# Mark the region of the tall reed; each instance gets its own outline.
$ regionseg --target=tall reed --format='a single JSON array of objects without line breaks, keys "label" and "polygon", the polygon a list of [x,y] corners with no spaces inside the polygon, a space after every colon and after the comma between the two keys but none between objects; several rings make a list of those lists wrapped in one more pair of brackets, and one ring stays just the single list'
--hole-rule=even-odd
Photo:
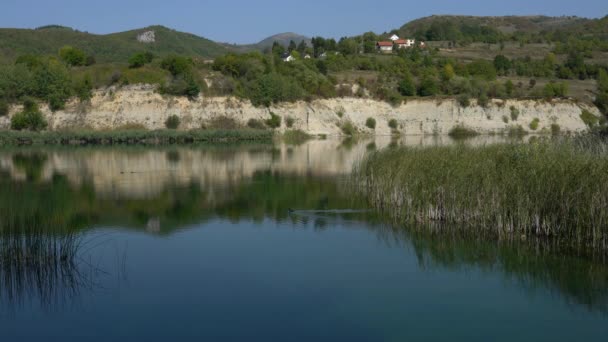
[{"label": "tall reed", "polygon": [[561,242],[586,248],[590,246],[608,251],[608,144],[595,140],[538,141],[527,144],[512,144],[477,147],[458,146],[422,148],[408,147],[384,150],[370,155],[355,168],[353,178],[357,190],[363,192],[370,205],[388,216],[397,223],[437,230],[457,230],[464,234],[523,238],[533,236],[551,237]]}]

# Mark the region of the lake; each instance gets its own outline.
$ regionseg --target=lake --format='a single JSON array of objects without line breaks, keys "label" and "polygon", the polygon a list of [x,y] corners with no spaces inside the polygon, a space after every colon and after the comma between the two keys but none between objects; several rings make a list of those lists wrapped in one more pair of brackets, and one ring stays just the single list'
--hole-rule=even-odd
[{"label": "lake", "polygon": [[[429,146],[456,143],[447,137],[408,137],[398,141],[380,137],[375,140],[314,140],[298,145],[242,144],[221,146],[30,148],[0,150],[0,340],[5,341],[174,341],[269,341],[278,340],[301,341],[604,341],[608,335],[608,265],[601,260],[564,253],[541,241],[491,241],[425,233],[391,225],[373,212],[349,184],[349,175],[354,165],[372,151],[403,144]],[[501,137],[472,139],[469,144],[501,143]]]}]

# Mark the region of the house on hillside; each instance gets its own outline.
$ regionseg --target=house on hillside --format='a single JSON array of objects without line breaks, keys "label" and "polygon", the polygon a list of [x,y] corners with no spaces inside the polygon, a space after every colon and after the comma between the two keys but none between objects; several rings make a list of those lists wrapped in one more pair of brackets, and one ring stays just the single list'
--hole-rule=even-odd
[{"label": "house on hillside", "polygon": [[400,49],[401,48],[408,48],[412,47],[416,44],[416,40],[414,39],[401,39],[394,41]]},{"label": "house on hillside", "polygon": [[396,41],[400,39],[400,37],[395,34],[393,34],[390,38],[391,41]]},{"label": "house on hillside", "polygon": [[393,51],[393,41],[379,41],[381,42],[377,42],[376,48],[377,46],[377,51],[381,53],[392,53]]},{"label": "house on hillside", "polygon": [[304,59],[311,59],[312,58],[310,54],[306,54],[304,57]]},{"label": "house on hillside", "polygon": [[290,62],[295,60],[295,56],[294,58],[291,54],[292,53],[286,52],[282,54],[281,57],[284,62]]}]

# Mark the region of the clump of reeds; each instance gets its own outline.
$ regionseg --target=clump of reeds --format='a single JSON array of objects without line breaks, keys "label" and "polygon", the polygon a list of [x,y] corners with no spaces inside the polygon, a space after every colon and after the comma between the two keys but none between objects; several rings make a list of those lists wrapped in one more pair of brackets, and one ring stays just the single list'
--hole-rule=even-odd
[{"label": "clump of reeds", "polygon": [[137,145],[151,145],[184,144],[229,141],[271,141],[273,137],[273,132],[265,130],[245,129],[214,129],[210,130],[193,130],[189,131],[167,130],[123,130],[101,131],[56,131],[39,133],[35,132],[8,131],[0,132],[0,146],[5,145]]},{"label": "clump of reeds", "polygon": [[594,140],[570,140],[551,142],[542,140],[531,144],[512,144],[477,147],[460,146],[421,148],[406,147],[386,150],[369,155],[354,171],[355,186],[365,194],[370,204],[397,222],[417,226],[431,225],[449,230],[457,230],[474,235],[511,236],[521,237],[532,236],[549,236],[564,242],[585,247],[592,246],[608,250],[608,144]]},{"label": "clump of reeds", "polygon": [[22,302],[25,298],[35,295],[44,306],[58,305],[64,300],[76,295],[80,289],[90,284],[86,275],[82,274],[76,260],[79,244],[79,240],[74,233],[56,233],[46,232],[42,229],[32,228],[34,226],[8,226],[2,225],[0,229],[0,299],[10,306]]}]

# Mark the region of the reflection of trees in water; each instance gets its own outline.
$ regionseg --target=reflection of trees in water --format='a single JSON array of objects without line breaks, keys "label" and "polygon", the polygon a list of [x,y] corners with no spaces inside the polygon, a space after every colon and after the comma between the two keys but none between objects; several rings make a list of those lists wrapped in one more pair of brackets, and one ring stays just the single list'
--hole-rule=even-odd
[{"label": "reflection of trees in water", "polygon": [[47,160],[47,155],[43,153],[31,152],[33,153],[18,153],[14,154],[12,158],[13,164],[17,169],[25,173],[28,181],[36,181],[40,180],[44,166]]},{"label": "reflection of trees in water", "polygon": [[[29,176],[26,182],[11,181],[9,177],[0,177],[0,227],[65,226],[76,232],[95,225],[109,222],[121,226],[144,230],[156,234],[169,234],[182,227],[216,217],[233,221],[252,220],[260,222],[269,217],[279,222],[303,223],[317,229],[325,229],[335,222],[336,217],[322,217],[311,215],[289,215],[290,209],[324,210],[329,209],[365,208],[365,204],[349,190],[343,179],[285,174],[268,170],[256,172],[249,181],[226,185],[225,191],[217,192],[212,198],[206,189],[195,183],[184,185],[169,184],[157,197],[150,199],[106,199],[97,197],[92,184],[70,185],[64,176],[54,176],[48,185],[35,181],[43,168],[45,157],[15,155],[12,162]],[[494,242],[475,236],[460,237],[444,233],[424,233],[400,228],[388,229],[368,224],[369,229],[377,229],[387,242],[412,245],[422,268],[443,268],[454,270],[470,267],[489,272],[500,272],[530,291],[550,289],[568,302],[608,313],[608,261],[596,259],[592,256],[578,257],[574,251],[565,251],[557,245],[542,241],[508,241]],[[28,237],[18,230],[4,231],[0,251],[1,264],[2,298],[22,298],[33,292],[47,302],[61,294],[71,296],[93,285],[86,265],[73,258],[80,245],[73,234],[44,235],[36,232]],[[363,213],[348,216],[348,220],[369,222],[375,215]],[[217,158],[228,158],[230,154],[218,148],[215,152]],[[177,163],[180,158],[169,151],[165,157]],[[260,147],[260,151],[267,155],[268,147]],[[257,150],[248,151],[254,155]],[[68,252],[75,247],[76,252]]]},{"label": "reflection of trees in water", "polygon": [[600,256],[587,255],[582,256],[571,250],[567,250],[557,242],[544,239],[528,240],[506,240],[496,241],[485,239],[484,237],[462,236],[448,232],[432,232],[400,228],[378,228],[380,234],[387,243],[411,244],[416,255],[421,268],[431,270],[439,268],[456,271],[472,268],[485,272],[497,272],[504,275],[506,279],[513,281],[530,293],[548,290],[571,305],[581,305],[592,311],[597,311],[608,314],[608,263]]}]

